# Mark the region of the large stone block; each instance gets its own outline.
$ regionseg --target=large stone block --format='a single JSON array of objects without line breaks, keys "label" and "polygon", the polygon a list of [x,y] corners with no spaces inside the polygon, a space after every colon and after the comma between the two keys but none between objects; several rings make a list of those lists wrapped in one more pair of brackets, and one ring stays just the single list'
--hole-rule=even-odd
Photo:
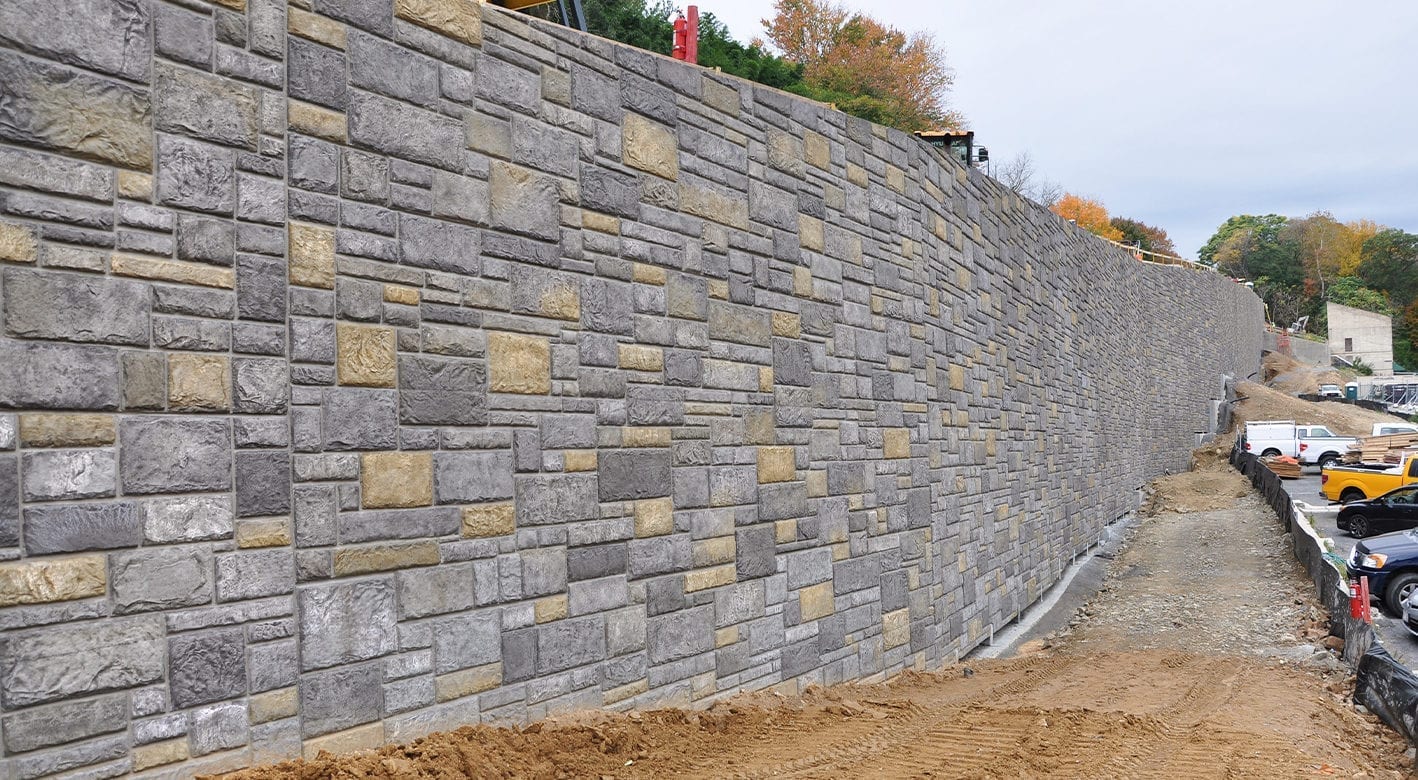
[{"label": "large stone block", "polygon": [[363,33],[353,32],[348,36],[350,72],[349,81],[352,86],[377,92],[388,97],[404,100],[431,108],[437,108],[439,96],[439,68],[435,61],[397,45]]},{"label": "large stone block", "polygon": [[169,683],[173,706],[183,708],[234,698],[246,693],[247,686],[244,632],[241,627],[182,635],[171,638],[168,643]]},{"label": "large stone block", "polygon": [[295,37],[287,39],[288,90],[291,97],[337,110],[345,110],[347,103],[349,79],[347,75],[346,58],[344,52]]},{"label": "large stone block", "polygon": [[151,21],[149,6],[136,0],[64,0],[54,3],[37,0],[13,0],[0,9],[0,42],[68,64],[141,82],[148,81],[152,52],[149,36]]},{"label": "large stone block", "polygon": [[652,664],[666,663],[710,651],[714,649],[714,621],[712,604],[684,610],[649,619],[647,629],[647,655]]},{"label": "large stone block", "polygon": [[576,521],[599,519],[600,514],[597,496],[597,477],[593,474],[569,474],[565,475],[529,475],[516,477],[516,513],[518,526],[530,526],[568,523]]},{"label": "large stone block", "polygon": [[601,661],[606,658],[606,641],[605,618],[599,615],[582,618],[556,621],[542,626],[537,630],[537,672],[544,675]]},{"label": "large stone block", "polygon": [[329,450],[387,450],[397,446],[399,416],[398,402],[400,394],[389,390],[350,388],[337,388],[325,391],[322,405],[324,446]]},{"label": "large stone block", "polygon": [[476,46],[481,45],[481,6],[473,0],[395,0],[395,12],[398,17],[469,45]]},{"label": "large stone block", "polygon": [[487,375],[485,363],[467,359],[404,355],[399,360],[399,417],[406,424],[478,425],[487,421]]},{"label": "large stone block", "polygon": [[353,92],[349,99],[348,132],[351,141],[387,154],[441,168],[461,169],[461,155],[451,153],[464,147],[464,132],[461,123],[436,113],[363,92]]},{"label": "large stone block", "polygon": [[80,702],[68,702],[38,707],[7,715],[3,722],[5,748],[12,754],[80,740],[102,734],[124,730],[128,724],[128,697],[122,694],[111,694]]},{"label": "large stone block", "polygon": [[155,73],[154,108],[156,130],[179,133],[202,139],[253,150],[257,149],[259,102],[257,90],[233,80],[159,63]]},{"label": "large stone block", "polygon": [[212,553],[204,548],[183,546],[147,548],[113,555],[111,559],[111,581],[115,611],[123,613],[170,609],[210,603],[212,599]]},{"label": "large stone block", "polygon": [[29,706],[82,694],[130,688],[159,681],[164,677],[164,625],[161,617],[153,616],[51,626],[32,631],[8,634],[0,639],[0,696],[7,708]]},{"label": "large stone block", "polygon": [[480,273],[479,249],[480,245],[480,233],[475,229],[447,221],[426,218],[403,213],[400,217],[400,247],[402,263],[410,266],[473,275]]},{"label": "large stone block", "polygon": [[232,214],[235,208],[235,185],[234,156],[231,150],[175,136],[158,135],[156,195],[158,202],[164,205],[211,213]]},{"label": "large stone block", "polygon": [[168,355],[168,405],[174,411],[199,412],[229,411],[231,407],[231,374],[228,356],[175,353]]},{"label": "large stone block", "polygon": [[302,676],[300,683],[300,703],[302,735],[308,737],[339,731],[364,723],[378,720],[382,710],[382,670],[380,664],[371,663]]},{"label": "large stone block", "polygon": [[671,129],[634,113],[626,113],[622,129],[622,151],[624,164],[669,180],[677,180],[679,171],[677,138]]},{"label": "large stone block", "polygon": [[26,501],[50,501],[114,496],[116,488],[117,457],[111,449],[91,450],[56,450],[24,453],[22,462],[23,480],[23,494]]},{"label": "large stone block", "polygon": [[[55,150],[135,169],[148,170],[153,163],[152,120],[148,93],[128,85],[96,77],[77,71],[21,57],[11,52],[0,52],[0,139]],[[30,28],[29,21],[2,25],[9,30]],[[47,11],[46,15],[58,22],[69,21]],[[4,11],[15,10],[18,5],[6,3]]]},{"label": "large stone block", "polygon": [[512,232],[545,239],[557,239],[560,233],[560,188],[555,178],[510,163],[494,162],[491,167],[489,187],[490,220],[493,227]]},{"label": "large stone block", "polygon": [[20,338],[147,346],[149,342],[150,295],[147,284],[119,279],[8,269],[3,276],[4,319],[6,334]]},{"label": "large stone block", "polygon": [[232,361],[233,410],[239,413],[254,414],[282,414],[287,410],[289,390],[289,374],[286,361],[279,359],[237,358]]},{"label": "large stone block", "polygon": [[470,562],[403,571],[396,574],[400,618],[404,620],[467,610],[475,605],[474,565]]},{"label": "large stone block", "polygon": [[106,595],[107,569],[104,557],[100,555],[84,555],[54,559],[42,559],[0,564],[0,607],[65,601]]},{"label": "large stone block", "polygon": [[376,579],[309,587],[298,592],[302,670],[310,670],[375,658],[398,650],[394,588],[387,579]]},{"label": "large stone block", "polygon": [[434,457],[434,490],[436,503],[478,503],[512,498],[514,494],[513,481],[513,457],[510,451],[495,452],[439,452]]},{"label": "large stone block", "polygon": [[673,487],[671,479],[671,455],[668,449],[644,449],[640,450],[615,450],[603,451],[599,456],[599,497],[601,501],[633,500],[671,495]]},{"label": "large stone block", "polygon": [[148,493],[173,493],[230,489],[231,482],[232,447],[229,421],[224,420],[171,417],[125,417],[120,425],[120,442],[123,454],[120,463],[121,483],[125,494]]},{"label": "large stone block", "polygon": [[775,548],[776,540],[774,524],[764,523],[738,529],[736,533],[736,565],[738,579],[747,579],[769,576],[776,572]]},{"label": "large stone block", "polygon": [[428,506],[433,503],[433,453],[423,452],[380,452],[361,455],[361,493],[362,505],[366,508],[406,508]]},{"label": "large stone block", "polygon": [[153,543],[168,543],[210,540],[230,538],[233,532],[234,520],[230,498],[224,495],[204,496],[199,495],[149,499],[141,504],[143,534],[147,541]]},{"label": "large stone block", "polygon": [[67,504],[28,507],[24,512],[24,543],[27,554],[38,555],[101,549],[117,549],[137,546],[142,540],[142,519],[137,506],[128,502],[113,503]]},{"label": "large stone block", "polygon": [[73,409],[112,410],[118,408],[120,396],[119,365],[116,352],[110,348],[51,344],[30,344],[9,340],[0,340],[0,364],[7,368],[0,372],[0,407],[34,409]]},{"label": "large stone block", "polygon": [[546,394],[550,392],[551,382],[550,374],[551,368],[550,348],[546,339],[542,337],[506,332],[488,332],[489,389],[493,392],[525,394]]},{"label": "large stone block", "polygon": [[435,672],[439,674],[501,661],[501,619],[494,610],[439,620],[433,625]]}]

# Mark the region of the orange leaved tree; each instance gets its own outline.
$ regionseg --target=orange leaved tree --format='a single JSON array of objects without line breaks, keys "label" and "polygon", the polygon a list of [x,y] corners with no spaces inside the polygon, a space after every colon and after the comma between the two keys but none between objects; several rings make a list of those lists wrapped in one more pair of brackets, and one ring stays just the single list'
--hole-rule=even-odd
[{"label": "orange leaved tree", "polygon": [[1124,236],[1123,232],[1111,224],[1107,210],[1100,201],[1067,193],[1050,208],[1055,213],[1064,218],[1075,222],[1081,227],[1103,238],[1119,242]]}]

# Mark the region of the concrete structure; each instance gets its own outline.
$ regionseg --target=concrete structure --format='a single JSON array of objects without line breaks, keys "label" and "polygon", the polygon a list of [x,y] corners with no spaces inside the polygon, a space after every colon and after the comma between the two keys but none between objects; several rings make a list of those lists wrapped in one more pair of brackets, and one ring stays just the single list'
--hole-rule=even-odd
[{"label": "concrete structure", "polygon": [[1389,375],[1393,374],[1392,323],[1389,316],[1335,303],[1329,301],[1326,305],[1328,328],[1328,348],[1333,355],[1351,362],[1357,358],[1372,368],[1377,375]]},{"label": "concrete structure", "polygon": [[1140,263],[904,135],[762,87],[461,0],[10,0],[0,5],[0,717],[6,777],[27,778],[65,770],[183,776],[314,752],[368,746],[478,721],[521,722],[563,709],[702,703],[741,689],[868,678],[951,662],[1031,604],[1108,522],[1134,508],[1145,480],[1185,464],[1229,375],[1254,375],[1261,350],[1262,306],[1251,292],[1214,274]]},{"label": "concrete structure", "polygon": [[1307,365],[1330,367],[1331,359],[1329,347],[1326,343],[1314,341],[1292,334],[1287,334],[1267,329],[1264,335],[1264,350],[1274,352],[1279,352]]}]

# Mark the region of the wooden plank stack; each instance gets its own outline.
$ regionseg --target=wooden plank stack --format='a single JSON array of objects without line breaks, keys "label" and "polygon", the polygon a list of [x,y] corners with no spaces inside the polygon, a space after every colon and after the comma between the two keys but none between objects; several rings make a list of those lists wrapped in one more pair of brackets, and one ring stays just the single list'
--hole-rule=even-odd
[{"label": "wooden plank stack", "polygon": [[1263,458],[1262,462],[1274,473],[1279,477],[1285,479],[1299,478],[1302,474],[1300,464],[1296,459],[1284,456]]},{"label": "wooden plank stack", "polygon": [[1345,463],[1399,463],[1406,452],[1418,448],[1418,434],[1400,434],[1398,435],[1376,436],[1360,438],[1356,446],[1352,447],[1343,459]]}]

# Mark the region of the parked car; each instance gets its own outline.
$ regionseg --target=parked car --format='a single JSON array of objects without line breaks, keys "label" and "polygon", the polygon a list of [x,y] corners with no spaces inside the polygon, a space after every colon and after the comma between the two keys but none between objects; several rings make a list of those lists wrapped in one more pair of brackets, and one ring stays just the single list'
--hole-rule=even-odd
[{"label": "parked car", "polygon": [[1349,449],[1358,443],[1356,438],[1335,436],[1324,425],[1298,425],[1292,421],[1257,421],[1246,423],[1244,447],[1248,451],[1263,457],[1293,456],[1303,465],[1318,465],[1322,468],[1338,463]]},{"label": "parked car", "polygon": [[1355,546],[1348,563],[1350,577],[1367,576],[1371,593],[1394,615],[1403,617],[1405,604],[1418,588],[1418,528],[1375,536],[1359,541]]},{"label": "parked car", "polygon": [[1321,472],[1321,489],[1326,498],[1332,502],[1348,503],[1382,495],[1398,487],[1418,483],[1418,455],[1410,455],[1397,465],[1381,464],[1359,464],[1352,466],[1337,466],[1326,468]]},{"label": "parked car", "polygon": [[1354,537],[1362,538],[1375,534],[1418,527],[1418,485],[1410,485],[1395,489],[1376,498],[1348,503],[1339,511],[1336,522],[1339,528]]},{"label": "parked car", "polygon": [[1343,389],[1339,385],[1333,384],[1321,384],[1318,389],[1318,396],[1323,397],[1341,398],[1344,397]]},{"label": "parked car", "polygon": [[1374,423],[1372,431],[1372,436],[1402,435],[1407,434],[1418,434],[1418,424],[1397,422]]},{"label": "parked car", "polygon": [[1403,619],[1405,627],[1413,636],[1418,636],[1418,589],[1414,589],[1404,602]]}]

